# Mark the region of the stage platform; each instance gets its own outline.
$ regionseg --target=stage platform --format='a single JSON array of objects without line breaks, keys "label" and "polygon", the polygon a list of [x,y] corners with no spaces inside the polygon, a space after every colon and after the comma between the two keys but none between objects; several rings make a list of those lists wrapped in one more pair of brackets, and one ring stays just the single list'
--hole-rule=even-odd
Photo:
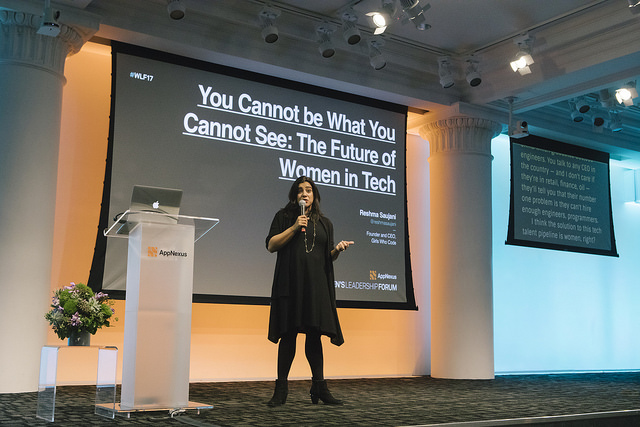
[{"label": "stage platform", "polygon": [[58,425],[63,426],[165,425],[216,426],[423,426],[434,425],[457,426],[509,426],[514,425],[562,427],[567,426],[640,426],[640,372],[539,375],[512,375],[498,376],[493,380],[446,380],[423,377],[368,379],[329,379],[329,387],[335,397],[346,400],[343,406],[313,405],[308,396],[311,381],[307,380],[290,381],[289,398],[284,406],[272,409],[265,404],[271,397],[274,383],[270,381],[194,383],[190,385],[190,400],[213,405],[213,409],[171,415],[167,412],[144,412],[131,414],[131,418],[119,416],[111,420],[94,415],[95,388],[91,386],[64,386],[58,388],[55,420],[53,424],[36,419],[37,393],[0,394],[0,426]]}]

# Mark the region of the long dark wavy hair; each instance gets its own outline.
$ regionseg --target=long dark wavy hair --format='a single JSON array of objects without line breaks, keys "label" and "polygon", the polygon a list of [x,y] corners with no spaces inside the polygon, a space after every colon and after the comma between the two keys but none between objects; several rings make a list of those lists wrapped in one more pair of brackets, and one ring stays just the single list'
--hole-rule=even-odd
[{"label": "long dark wavy hair", "polygon": [[311,178],[305,176],[301,176],[295,180],[290,189],[288,195],[289,201],[285,208],[288,212],[295,214],[296,218],[300,213],[300,208],[297,201],[298,190],[300,184],[307,182],[311,185],[313,193],[313,200],[310,214],[311,218],[316,219],[323,215],[320,209],[320,202],[321,198],[317,187]]}]

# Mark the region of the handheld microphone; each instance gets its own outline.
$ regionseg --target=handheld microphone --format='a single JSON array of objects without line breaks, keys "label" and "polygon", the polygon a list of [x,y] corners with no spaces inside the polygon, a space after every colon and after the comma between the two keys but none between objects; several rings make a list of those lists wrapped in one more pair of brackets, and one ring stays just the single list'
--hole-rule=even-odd
[{"label": "handheld microphone", "polygon": [[[299,202],[300,210],[301,208],[301,214],[299,215],[305,215],[306,201],[301,199]],[[305,232],[307,228],[303,227],[301,229],[302,232]]]}]

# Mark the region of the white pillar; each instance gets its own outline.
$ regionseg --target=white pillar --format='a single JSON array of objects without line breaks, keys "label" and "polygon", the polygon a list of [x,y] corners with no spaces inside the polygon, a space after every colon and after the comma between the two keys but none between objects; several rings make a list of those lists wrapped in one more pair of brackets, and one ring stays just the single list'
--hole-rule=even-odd
[{"label": "white pillar", "polygon": [[33,14],[3,9],[0,13],[0,326],[0,342],[4,343],[0,355],[0,392],[37,391],[40,350],[46,339],[47,324],[43,317],[50,302],[52,248],[61,111],[62,90],[65,80],[63,74],[64,63],[68,54],[77,52],[88,37],[87,31],[83,36],[67,25],[62,25],[59,37],[50,37],[37,34],[41,17]]},{"label": "white pillar", "polygon": [[421,136],[430,142],[431,272],[431,376],[438,378],[467,379],[494,379],[492,280],[491,164],[490,141],[502,130],[499,124],[488,120],[463,117],[453,117],[424,125],[420,130]]}]

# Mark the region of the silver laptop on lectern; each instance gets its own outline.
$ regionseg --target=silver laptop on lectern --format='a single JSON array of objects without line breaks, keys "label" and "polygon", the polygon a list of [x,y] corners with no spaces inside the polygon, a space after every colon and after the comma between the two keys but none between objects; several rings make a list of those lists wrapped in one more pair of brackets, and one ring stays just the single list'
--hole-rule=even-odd
[{"label": "silver laptop on lectern", "polygon": [[183,192],[179,189],[175,189],[138,185],[134,185],[131,198],[130,207],[130,211],[135,212],[148,212],[164,214],[174,218],[178,216]]},{"label": "silver laptop on lectern", "polygon": [[129,213],[126,217],[121,219],[116,234],[127,235],[139,222],[148,222],[166,224],[177,224],[182,196],[182,190],[139,185],[134,185],[131,198]]}]

